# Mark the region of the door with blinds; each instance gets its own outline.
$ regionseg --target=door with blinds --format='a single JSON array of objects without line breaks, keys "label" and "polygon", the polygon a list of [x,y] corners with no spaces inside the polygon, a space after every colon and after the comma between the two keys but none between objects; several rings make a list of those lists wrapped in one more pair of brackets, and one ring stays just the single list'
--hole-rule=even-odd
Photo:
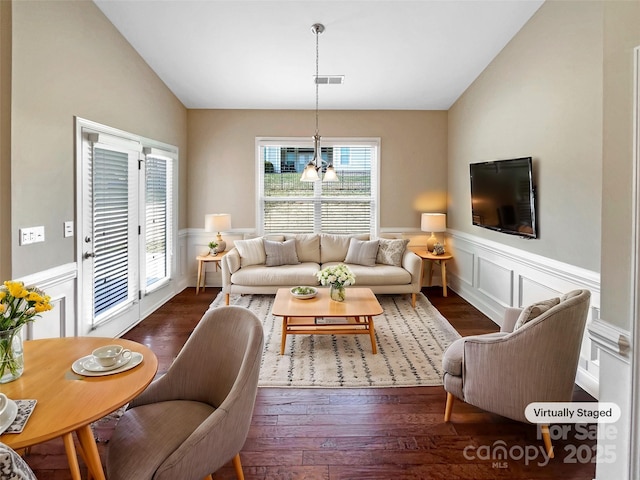
[{"label": "door with blinds", "polygon": [[139,320],[138,235],[138,166],[141,159],[141,150],[135,142],[128,142],[95,134],[87,134],[83,143],[85,175],[82,199],[83,206],[81,263],[82,273],[81,298],[82,330],[94,331],[102,324],[111,323],[109,330],[122,331]]},{"label": "door with blinds", "polygon": [[77,207],[78,226],[79,298],[80,319],[78,329],[80,335],[118,336],[130,328],[173,295],[172,274],[176,270],[175,249],[177,232],[174,212],[177,203],[174,173],[178,150],[173,147],[85,121],[89,126],[79,128],[77,144],[80,150],[78,176],[80,180]]}]

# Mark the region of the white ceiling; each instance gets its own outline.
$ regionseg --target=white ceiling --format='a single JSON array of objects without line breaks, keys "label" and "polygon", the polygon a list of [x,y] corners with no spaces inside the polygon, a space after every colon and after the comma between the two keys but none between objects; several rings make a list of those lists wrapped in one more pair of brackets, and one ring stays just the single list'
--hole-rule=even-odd
[{"label": "white ceiling", "polygon": [[312,23],[323,23],[326,29],[319,39],[319,75],[345,75],[344,85],[323,85],[319,87],[319,109],[382,109],[435,110],[448,109],[537,10],[545,0],[446,0],[396,1],[282,0],[94,0],[96,4],[187,108],[246,109],[315,109],[315,37],[311,30]]}]

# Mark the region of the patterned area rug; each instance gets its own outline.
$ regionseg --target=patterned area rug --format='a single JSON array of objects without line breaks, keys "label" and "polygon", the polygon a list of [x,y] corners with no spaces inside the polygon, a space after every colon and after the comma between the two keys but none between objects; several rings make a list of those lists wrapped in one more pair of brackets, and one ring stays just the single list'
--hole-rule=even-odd
[{"label": "patterned area rug", "polygon": [[[290,335],[287,339],[285,354],[280,356],[282,320],[270,314],[274,295],[232,295],[230,303],[251,309],[263,322],[265,331],[265,345],[259,383],[262,387],[355,387],[430,386],[442,384],[442,355],[447,346],[460,336],[423,294],[418,294],[416,308],[412,308],[409,295],[379,295],[378,299],[384,311],[382,315],[374,317],[378,354],[372,354],[369,335]],[[224,307],[224,295],[220,294],[211,304],[211,308]]]}]

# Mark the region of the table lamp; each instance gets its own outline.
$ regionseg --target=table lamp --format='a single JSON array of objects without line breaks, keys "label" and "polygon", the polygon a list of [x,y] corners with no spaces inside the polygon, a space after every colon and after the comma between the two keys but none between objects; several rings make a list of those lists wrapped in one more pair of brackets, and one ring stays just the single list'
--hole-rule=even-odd
[{"label": "table lamp", "polygon": [[220,232],[230,230],[231,226],[230,214],[206,214],[205,217],[205,232],[217,232],[217,237],[216,241],[218,244],[218,251],[222,252],[226,250],[226,242],[223,240]]},{"label": "table lamp", "polygon": [[421,219],[421,230],[427,232],[432,232],[427,242],[427,251],[432,252],[437,239],[434,234],[437,232],[446,232],[446,214],[436,213],[423,213]]}]

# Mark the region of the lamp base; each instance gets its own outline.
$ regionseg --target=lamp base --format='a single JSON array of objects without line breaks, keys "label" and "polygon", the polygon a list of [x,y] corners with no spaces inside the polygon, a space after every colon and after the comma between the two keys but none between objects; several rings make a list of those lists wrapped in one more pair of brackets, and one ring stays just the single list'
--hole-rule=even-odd
[{"label": "lamp base", "polygon": [[436,242],[437,244],[437,239],[432,231],[431,235],[427,241],[427,251],[432,252],[433,252]]},{"label": "lamp base", "polygon": [[217,234],[217,238],[216,240],[218,244],[217,251],[220,252],[224,252],[226,249],[226,243],[222,238],[221,234],[219,233]]}]

